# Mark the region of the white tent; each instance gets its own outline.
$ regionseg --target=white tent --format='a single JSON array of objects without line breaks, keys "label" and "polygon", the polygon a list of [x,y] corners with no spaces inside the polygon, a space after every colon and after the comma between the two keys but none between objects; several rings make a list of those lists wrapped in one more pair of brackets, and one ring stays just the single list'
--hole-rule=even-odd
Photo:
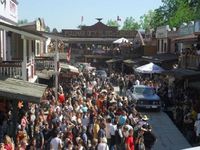
[{"label": "white tent", "polygon": [[62,72],[69,71],[75,73],[79,73],[79,72],[78,68],[75,67],[71,65],[64,63],[60,63],[60,71]]},{"label": "white tent", "polygon": [[127,39],[122,37],[122,38],[116,40],[112,43],[119,44],[124,43],[128,43],[130,41]]},{"label": "white tent", "polygon": [[164,69],[157,65],[151,62],[151,63],[141,66],[135,69],[136,72],[143,73],[150,73],[148,74],[156,73],[160,73],[164,71]]}]

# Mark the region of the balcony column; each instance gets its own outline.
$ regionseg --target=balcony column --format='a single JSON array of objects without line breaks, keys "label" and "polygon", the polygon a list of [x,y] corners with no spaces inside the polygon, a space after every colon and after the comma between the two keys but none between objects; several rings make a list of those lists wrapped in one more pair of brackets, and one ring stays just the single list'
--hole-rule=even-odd
[{"label": "balcony column", "polygon": [[26,67],[27,63],[27,39],[23,36],[22,35],[23,43],[23,55],[22,70],[22,79],[25,81],[27,81],[27,71]]},{"label": "balcony column", "polygon": [[2,30],[2,47],[3,55],[2,53],[3,59],[3,61],[6,61],[7,60],[6,55],[6,51],[7,53],[6,48],[6,31],[4,30]]},{"label": "balcony column", "polygon": [[27,45],[29,45],[28,49],[29,53],[29,61],[31,65],[31,76],[33,79],[34,73],[34,61],[33,60],[34,56],[33,58],[32,45],[32,40],[30,39],[28,40],[29,44]]},{"label": "balcony column", "polygon": [[4,42],[3,34],[3,30],[1,28],[0,31],[0,62],[2,58],[3,61],[3,57],[4,53],[3,54],[4,51],[4,47],[2,46],[4,46],[3,42]]}]

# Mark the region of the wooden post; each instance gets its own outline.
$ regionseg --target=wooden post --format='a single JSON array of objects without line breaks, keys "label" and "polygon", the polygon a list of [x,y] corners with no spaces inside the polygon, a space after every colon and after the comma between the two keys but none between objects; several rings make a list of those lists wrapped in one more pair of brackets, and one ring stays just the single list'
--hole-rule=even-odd
[{"label": "wooden post", "polygon": [[23,55],[22,70],[22,79],[25,81],[27,81],[27,72],[26,68],[27,60],[27,41],[24,36],[22,36],[23,42]]}]

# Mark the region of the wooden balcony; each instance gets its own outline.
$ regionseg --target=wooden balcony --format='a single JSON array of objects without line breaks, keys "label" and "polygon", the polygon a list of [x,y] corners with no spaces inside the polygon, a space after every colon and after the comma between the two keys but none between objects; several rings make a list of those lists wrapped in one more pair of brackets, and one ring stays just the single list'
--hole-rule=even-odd
[{"label": "wooden balcony", "polygon": [[35,57],[35,64],[36,70],[41,70],[45,69],[50,70],[54,70],[54,58],[52,57]]},{"label": "wooden balcony", "polygon": [[0,76],[3,77],[8,77],[22,79],[22,61],[2,61],[4,62],[0,62]]},{"label": "wooden balcony", "polygon": [[179,64],[181,68],[191,69],[198,70],[200,69],[200,55],[181,55],[179,58]]}]

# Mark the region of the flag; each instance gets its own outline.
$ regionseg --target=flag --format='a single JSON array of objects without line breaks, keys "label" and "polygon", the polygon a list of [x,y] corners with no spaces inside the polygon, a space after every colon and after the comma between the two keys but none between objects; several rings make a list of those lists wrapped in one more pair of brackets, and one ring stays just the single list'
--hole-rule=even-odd
[{"label": "flag", "polygon": [[81,23],[82,23],[84,19],[82,15],[81,18]]},{"label": "flag", "polygon": [[67,50],[66,57],[67,63],[69,63],[71,58],[71,48],[68,48]]},{"label": "flag", "polygon": [[117,17],[117,21],[121,21],[121,19],[118,15]]}]

